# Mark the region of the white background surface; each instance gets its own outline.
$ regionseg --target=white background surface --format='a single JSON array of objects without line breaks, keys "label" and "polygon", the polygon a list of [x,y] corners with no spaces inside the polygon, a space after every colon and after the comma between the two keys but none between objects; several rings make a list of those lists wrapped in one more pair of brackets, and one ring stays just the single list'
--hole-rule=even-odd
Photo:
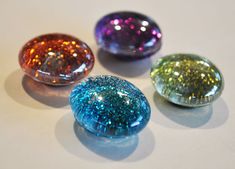
[{"label": "white background surface", "polygon": [[[234,44],[235,34],[235,0],[119,0],[87,0],[83,1],[77,0],[52,1],[48,0],[0,0],[0,126],[0,169],[86,169],[90,168],[101,169],[138,169],[142,168],[167,169],[235,169],[235,163],[235,94],[234,90],[235,82],[234,78],[235,48]],[[74,120],[67,99],[70,88],[52,88],[38,84],[23,76],[18,64],[18,53],[23,44],[30,39],[38,35],[52,32],[58,32],[70,34],[78,37],[88,43],[97,57],[94,69],[90,75],[110,74],[122,77],[133,83],[143,91],[151,104],[152,112],[151,120],[146,129],[136,138],[130,142],[124,143],[106,143],[81,131],[75,134],[74,127]],[[154,90],[149,77],[149,69],[153,61],[160,56],[177,52],[186,52],[199,54],[208,58],[220,68],[225,78],[225,89],[221,97],[211,106],[198,109],[184,109],[173,106],[154,96]],[[152,17],[161,27],[163,34],[163,43],[162,50],[150,59],[133,62],[121,62],[109,57],[98,55],[98,50],[93,35],[93,31],[96,21],[105,14],[120,10],[129,10],[141,12]]]}]

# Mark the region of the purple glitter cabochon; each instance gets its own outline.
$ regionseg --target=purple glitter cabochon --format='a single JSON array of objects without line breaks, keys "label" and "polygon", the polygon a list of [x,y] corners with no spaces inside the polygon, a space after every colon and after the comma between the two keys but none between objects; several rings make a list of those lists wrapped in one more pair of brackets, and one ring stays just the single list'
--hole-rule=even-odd
[{"label": "purple glitter cabochon", "polygon": [[144,58],[152,55],[160,49],[161,45],[162,34],[160,29],[158,25],[150,18],[144,15],[138,13],[132,12],[116,12],[107,15],[100,19],[97,24],[95,28],[95,35],[97,43],[103,50],[115,55],[119,56],[123,56],[127,58],[131,58],[136,59]]}]

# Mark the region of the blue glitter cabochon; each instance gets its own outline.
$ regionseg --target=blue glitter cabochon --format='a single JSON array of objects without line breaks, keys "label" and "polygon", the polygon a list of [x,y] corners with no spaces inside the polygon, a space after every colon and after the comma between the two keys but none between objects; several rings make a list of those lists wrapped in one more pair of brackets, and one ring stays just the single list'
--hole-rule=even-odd
[{"label": "blue glitter cabochon", "polygon": [[129,136],[134,135],[141,131],[147,124],[150,118],[151,110],[150,106],[145,96],[139,89],[129,82],[114,76],[104,75],[100,75],[102,76],[91,77],[83,81],[76,86],[72,91],[70,97],[70,104],[76,120],[80,125],[90,132],[96,135],[111,138],[120,138]]}]

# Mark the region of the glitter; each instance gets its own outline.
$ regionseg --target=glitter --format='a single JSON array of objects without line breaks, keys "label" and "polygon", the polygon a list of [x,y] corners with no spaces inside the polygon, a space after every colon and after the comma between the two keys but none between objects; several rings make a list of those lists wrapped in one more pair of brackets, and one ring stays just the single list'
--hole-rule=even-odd
[{"label": "glitter", "polygon": [[[162,38],[160,29],[158,25],[150,18],[144,15],[138,13],[130,12],[116,12],[105,16],[99,20],[96,26],[95,31],[96,40],[98,45],[104,50],[119,57],[135,59],[144,58],[152,55],[160,49],[161,45],[161,40]],[[137,50],[142,49],[144,50]]]},{"label": "glitter", "polygon": [[98,136],[102,136],[112,138],[124,137],[136,134],[142,130],[147,124],[149,120],[151,111],[149,104],[147,100],[141,91],[132,84],[125,80],[112,76],[107,76],[103,75],[101,76],[91,77],[83,81],[76,86],[71,93],[70,97],[70,101],[71,107],[74,113],[75,118],[79,124],[89,131]]},{"label": "glitter", "polygon": [[[86,76],[90,72],[93,67],[94,63],[94,58],[93,54],[91,50],[85,43],[74,37],[68,35],[60,34],[47,34],[35,38],[26,43],[20,52],[19,57],[19,61],[20,65],[27,75],[35,80],[46,84],[53,85],[67,85],[75,82],[81,79]],[[77,45],[81,46],[78,49]]]},{"label": "glitter", "polygon": [[224,84],[222,75],[216,66],[212,62],[205,58],[201,57],[197,55],[189,54],[172,54],[164,57],[158,60],[152,67],[150,75],[153,83],[158,93],[169,101],[179,105],[190,107],[196,107],[205,105],[209,104],[220,96],[222,92]]}]

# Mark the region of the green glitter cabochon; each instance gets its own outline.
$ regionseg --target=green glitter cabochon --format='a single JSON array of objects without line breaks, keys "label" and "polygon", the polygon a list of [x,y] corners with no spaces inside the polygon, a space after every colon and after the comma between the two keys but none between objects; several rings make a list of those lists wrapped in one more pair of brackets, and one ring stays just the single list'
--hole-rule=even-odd
[{"label": "green glitter cabochon", "polygon": [[157,60],[155,64],[153,64],[150,74],[152,81],[156,89],[157,93],[169,101],[178,105],[189,107],[195,107],[204,106],[209,104],[218,98],[221,94],[223,90],[224,86],[224,80],[222,75],[218,68],[209,60],[205,58],[198,55],[192,54],[186,54],[180,53],[178,54],[171,54]]}]

